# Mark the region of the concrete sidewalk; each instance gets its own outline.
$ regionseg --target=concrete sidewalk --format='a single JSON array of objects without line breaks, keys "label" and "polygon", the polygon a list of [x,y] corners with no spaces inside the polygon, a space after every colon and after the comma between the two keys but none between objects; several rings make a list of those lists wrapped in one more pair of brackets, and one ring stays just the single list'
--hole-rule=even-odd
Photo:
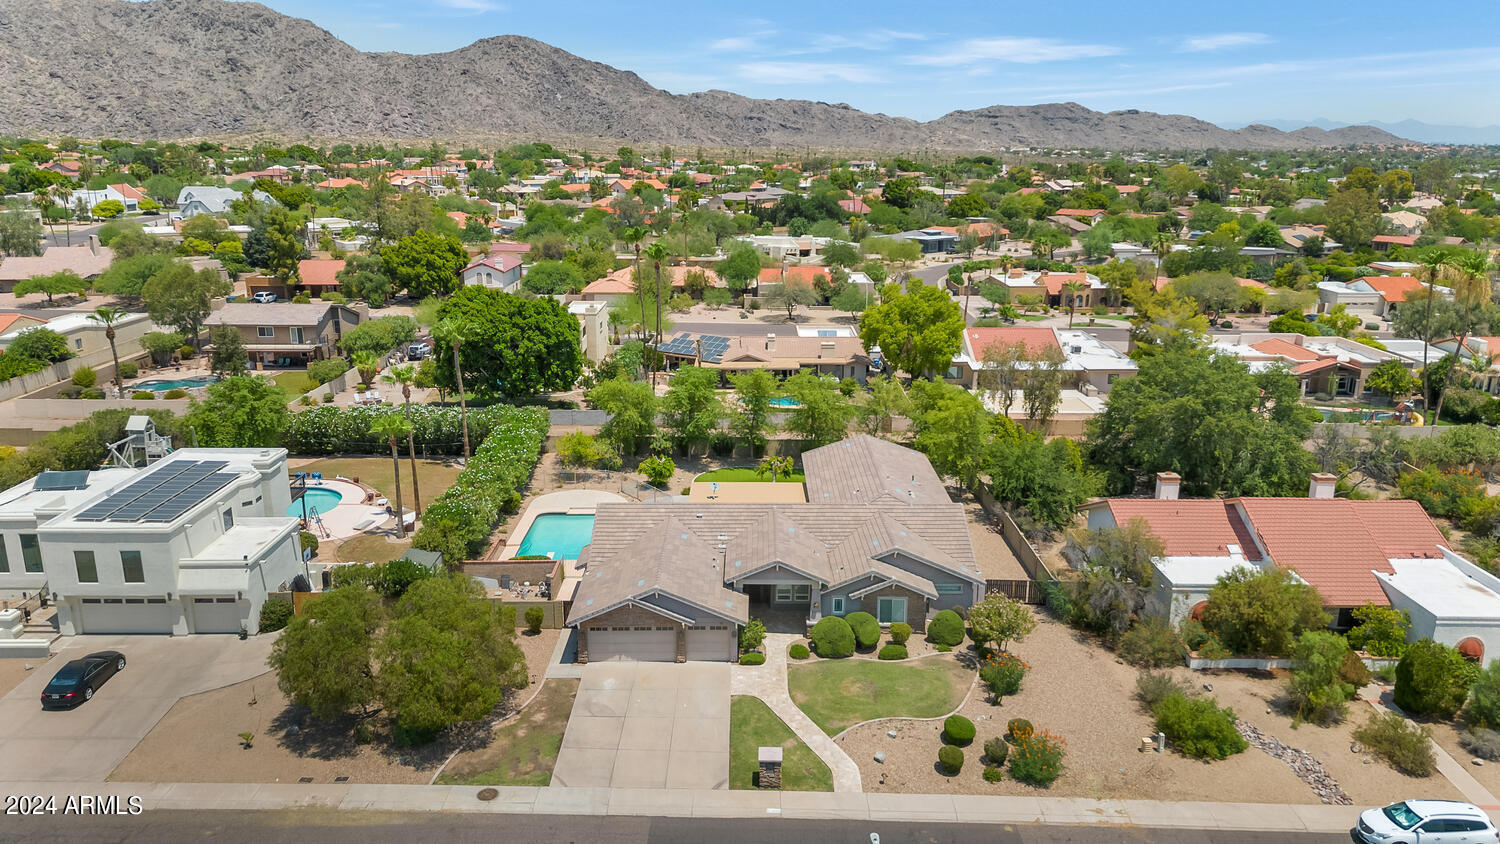
[{"label": "concrete sidewalk", "polygon": [[993,796],[532,787],[497,787],[493,800],[479,800],[480,787],[457,786],[286,784],[177,784],[32,782],[10,784],[11,793],[55,797],[60,808],[71,795],[116,796],[122,805],[128,797],[139,797],[144,811],[187,810],[265,810],[311,806],[345,810],[669,817],[843,819],[847,820],[1009,823],[1095,824],[1268,832],[1342,833],[1352,828],[1364,807],[1235,803],[1185,803]]}]

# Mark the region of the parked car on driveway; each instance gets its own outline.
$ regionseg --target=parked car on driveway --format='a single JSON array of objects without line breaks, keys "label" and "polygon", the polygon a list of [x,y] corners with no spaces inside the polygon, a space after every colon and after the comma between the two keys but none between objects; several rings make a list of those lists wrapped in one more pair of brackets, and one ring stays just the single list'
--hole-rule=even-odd
[{"label": "parked car on driveway", "polygon": [[432,354],[432,348],[430,343],[420,341],[409,344],[407,351],[407,357],[412,360],[422,360]]},{"label": "parked car on driveway", "polygon": [[1408,800],[1362,813],[1351,835],[1355,840],[1375,844],[1489,844],[1500,839],[1500,835],[1486,813],[1472,804],[1442,800]]},{"label": "parked car on driveway", "polygon": [[277,300],[277,296],[274,292],[266,291],[258,291],[251,296],[252,300],[257,303],[273,303]]},{"label": "parked car on driveway", "polygon": [[118,651],[101,651],[70,661],[61,668],[44,689],[41,695],[41,702],[44,709],[72,708],[83,702],[91,699],[98,688],[126,666],[125,656]]}]

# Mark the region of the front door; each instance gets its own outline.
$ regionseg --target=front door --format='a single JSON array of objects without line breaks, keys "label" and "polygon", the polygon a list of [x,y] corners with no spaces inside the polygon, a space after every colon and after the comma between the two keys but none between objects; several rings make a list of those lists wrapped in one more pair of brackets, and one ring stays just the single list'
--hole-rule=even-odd
[{"label": "front door", "polygon": [[877,620],[883,624],[887,624],[907,621],[907,599],[900,597],[880,597],[877,604]]}]

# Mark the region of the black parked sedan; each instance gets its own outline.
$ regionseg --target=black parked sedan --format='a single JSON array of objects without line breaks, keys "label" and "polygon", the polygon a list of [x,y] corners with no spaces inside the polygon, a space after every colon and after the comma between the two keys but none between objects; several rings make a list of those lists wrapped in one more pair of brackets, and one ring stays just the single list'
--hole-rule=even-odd
[{"label": "black parked sedan", "polygon": [[71,708],[92,698],[95,691],[109,679],[125,667],[126,660],[123,654],[115,651],[101,651],[70,661],[63,666],[43,690],[41,700],[44,709],[61,708]]}]

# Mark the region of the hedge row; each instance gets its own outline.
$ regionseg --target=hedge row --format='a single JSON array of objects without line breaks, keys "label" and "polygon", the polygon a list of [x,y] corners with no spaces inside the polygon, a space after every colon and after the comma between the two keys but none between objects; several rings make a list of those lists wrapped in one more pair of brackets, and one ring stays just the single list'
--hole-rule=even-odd
[{"label": "hedge row", "polygon": [[488,434],[451,487],[430,503],[424,512],[421,527],[414,536],[413,547],[440,552],[449,566],[468,559],[482,550],[489,535],[503,512],[513,512],[520,504],[520,490],[529,479],[539,457],[542,445],[550,426],[549,415],[544,408],[497,406],[485,410]]},{"label": "hedge row", "polygon": [[[342,408],[329,405],[303,410],[293,414],[282,441],[292,454],[321,456],[340,453],[387,454],[389,449],[387,442],[371,434],[370,430],[376,420],[388,415],[406,413],[401,405]],[[410,417],[414,427],[414,441],[419,452],[440,455],[457,455],[463,452],[462,408],[413,404],[410,409]],[[514,417],[518,409],[506,404],[468,410],[468,420],[471,446],[485,441],[491,432]],[[525,408],[526,413],[533,413],[540,408]],[[544,409],[541,418],[547,418]]]}]

